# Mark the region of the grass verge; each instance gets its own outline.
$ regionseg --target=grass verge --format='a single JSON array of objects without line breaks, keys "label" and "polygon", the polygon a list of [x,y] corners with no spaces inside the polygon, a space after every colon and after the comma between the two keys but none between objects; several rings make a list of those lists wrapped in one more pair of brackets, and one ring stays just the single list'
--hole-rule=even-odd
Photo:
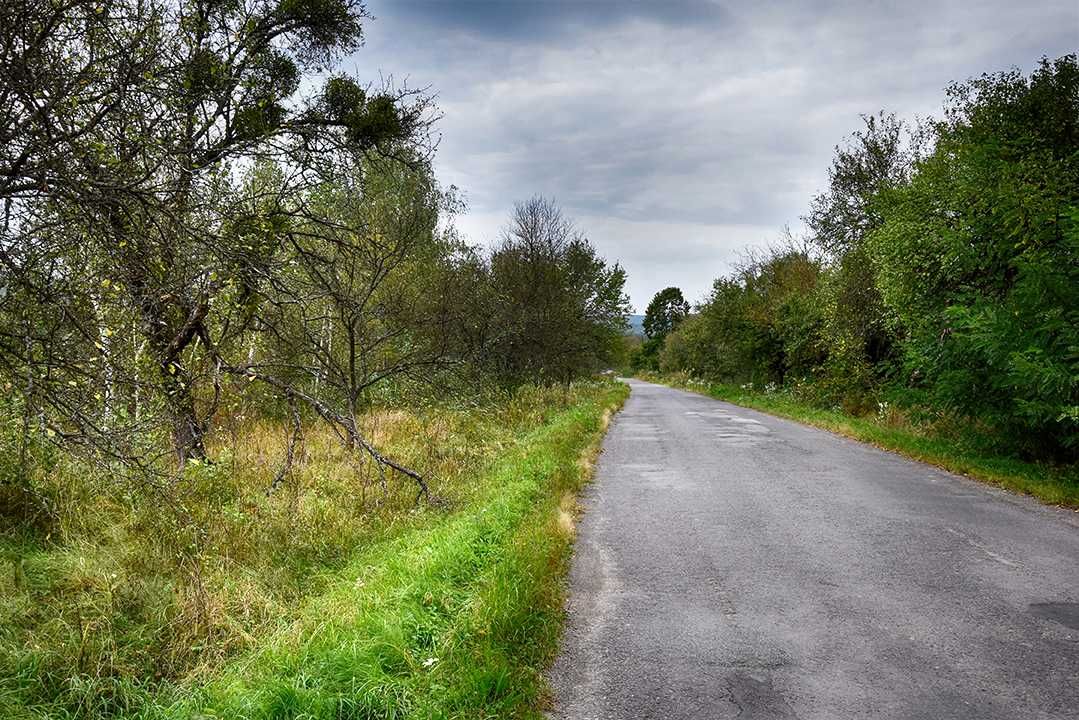
[{"label": "grass verge", "polygon": [[564,496],[577,490],[589,475],[582,460],[595,452],[612,408],[625,397],[626,389],[612,388],[598,398],[560,414],[497,464],[485,480],[490,490],[482,501],[446,522],[414,531],[363,554],[343,571],[339,582],[308,605],[294,625],[204,687],[193,697],[153,714],[160,717],[283,718],[487,718],[536,717],[544,688],[542,674],[556,648],[562,622],[562,581],[572,539],[564,521]]},{"label": "grass verge", "polygon": [[[58,620],[45,618],[34,627],[6,629],[0,698],[4,718],[276,719],[537,718],[545,701],[543,673],[556,651],[562,623],[563,582],[573,538],[572,497],[586,480],[610,415],[629,394],[625,384],[605,382],[574,389],[557,402],[530,406],[511,437],[502,435],[489,450],[490,458],[462,475],[458,492],[446,485],[440,493],[453,499],[453,511],[387,509],[349,558],[302,577],[315,589],[275,603],[278,617],[253,626],[242,649],[168,679],[91,670],[69,656],[76,649],[44,634],[35,641],[30,630],[41,630]],[[72,673],[47,685],[40,674],[51,651],[54,674]],[[131,620],[102,601],[101,616],[114,623]],[[13,604],[31,599],[25,583],[3,601]],[[38,552],[70,556],[77,548],[39,548]],[[57,604],[55,581],[38,596]],[[348,518],[341,517],[323,532],[343,532]],[[102,659],[122,656],[119,646],[100,653]],[[63,688],[65,696],[49,697],[49,687]],[[491,429],[508,416],[502,410]],[[451,427],[446,442],[459,433]],[[329,517],[324,507],[316,517]]]},{"label": "grass verge", "polygon": [[1075,466],[1055,466],[1028,462],[1013,457],[991,454],[968,447],[954,438],[936,432],[933,427],[913,425],[900,414],[890,413],[884,418],[873,416],[854,416],[837,409],[824,409],[800,401],[790,393],[782,390],[767,392],[731,384],[713,383],[683,375],[649,375],[641,379],[669,385],[814,426],[922,461],[952,472],[965,475],[1013,491],[1030,495],[1048,504],[1079,508],[1079,469]]}]

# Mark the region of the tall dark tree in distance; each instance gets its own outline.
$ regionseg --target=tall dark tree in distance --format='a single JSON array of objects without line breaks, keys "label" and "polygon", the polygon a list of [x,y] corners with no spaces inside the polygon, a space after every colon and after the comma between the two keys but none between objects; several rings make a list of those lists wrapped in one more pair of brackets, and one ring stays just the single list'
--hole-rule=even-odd
[{"label": "tall dark tree in distance", "polygon": [[666,338],[689,314],[689,305],[678,287],[667,287],[656,294],[648,305],[643,322],[643,327],[647,337],[630,360],[635,370],[646,369],[659,370],[659,356]]},{"label": "tall dark tree in distance", "polygon": [[684,298],[682,291],[676,287],[667,287],[655,295],[647,307],[643,323],[644,329],[649,338],[663,340],[689,313],[689,304]]}]

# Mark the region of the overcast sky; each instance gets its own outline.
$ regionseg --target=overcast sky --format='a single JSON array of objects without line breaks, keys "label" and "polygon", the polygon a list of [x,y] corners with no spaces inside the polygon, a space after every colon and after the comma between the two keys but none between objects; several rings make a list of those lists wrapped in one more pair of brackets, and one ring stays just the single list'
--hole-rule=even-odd
[{"label": "overcast sky", "polygon": [[745,246],[773,242],[786,224],[796,230],[813,194],[824,187],[833,147],[860,124],[859,115],[885,109],[907,117],[939,114],[947,83],[1016,66],[1028,71],[1042,55],[1056,57],[1079,49],[1079,0],[955,2],[736,2],[682,1],[368,0],[366,44],[344,67],[367,79],[393,75],[395,82],[433,89],[442,113],[437,171],[442,182],[460,187],[470,208],[457,224],[473,243],[495,241],[515,202],[537,193],[556,199],[608,260],[621,262],[628,272],[628,290],[639,313],[658,289],[678,285],[692,302],[700,300]]}]

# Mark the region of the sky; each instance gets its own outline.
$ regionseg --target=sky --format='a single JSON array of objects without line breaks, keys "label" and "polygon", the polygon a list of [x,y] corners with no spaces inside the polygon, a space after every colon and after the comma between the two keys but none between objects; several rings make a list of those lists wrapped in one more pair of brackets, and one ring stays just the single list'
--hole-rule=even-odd
[{"label": "sky", "polygon": [[885,110],[905,118],[941,116],[944,88],[951,82],[1016,67],[1028,72],[1044,54],[1052,58],[1079,50],[1079,0],[1028,2],[1020,0],[870,2],[712,2],[708,0],[652,0],[648,2],[601,0],[367,0],[366,44],[341,68],[364,78],[430,90],[438,105],[436,172],[442,184],[458,186],[469,208],[455,223],[471,243],[494,243],[516,203],[537,194],[556,200],[604,257],[625,267],[631,302],[642,313],[654,293],[673,284],[693,303],[705,299],[715,278],[728,272],[746,248],[778,241],[786,225],[798,234],[812,196],[825,188],[834,147],[861,124],[860,115]]}]

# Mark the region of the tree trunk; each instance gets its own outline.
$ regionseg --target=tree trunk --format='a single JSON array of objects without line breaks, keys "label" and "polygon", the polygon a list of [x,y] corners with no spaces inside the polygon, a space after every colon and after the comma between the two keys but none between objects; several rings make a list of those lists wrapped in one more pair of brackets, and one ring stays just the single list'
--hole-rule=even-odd
[{"label": "tree trunk", "polygon": [[205,426],[198,418],[192,384],[192,378],[182,363],[181,357],[184,350],[191,342],[202,316],[196,310],[188,314],[188,320],[178,328],[170,322],[164,306],[152,299],[147,300],[144,295],[140,300],[140,307],[146,330],[147,344],[159,367],[161,389],[172,427],[173,449],[181,466],[189,460],[205,460],[207,456],[204,442]]},{"label": "tree trunk", "polygon": [[167,362],[161,367],[163,388],[172,426],[173,447],[181,466],[190,460],[205,460],[207,456],[204,439],[205,433],[204,425],[199,421],[188,375],[182,367],[173,362]]}]

